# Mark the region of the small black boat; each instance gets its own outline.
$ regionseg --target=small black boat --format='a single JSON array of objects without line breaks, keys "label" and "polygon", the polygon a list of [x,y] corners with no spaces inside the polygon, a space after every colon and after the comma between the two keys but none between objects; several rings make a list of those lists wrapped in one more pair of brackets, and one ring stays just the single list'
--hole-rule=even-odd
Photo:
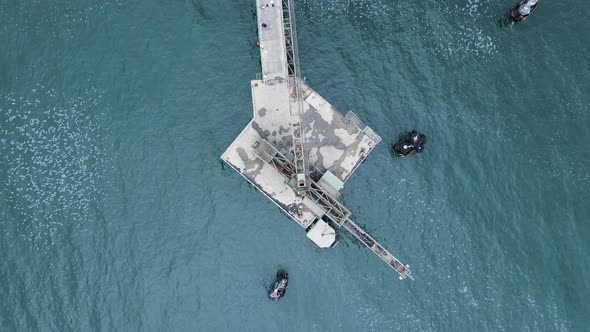
[{"label": "small black boat", "polygon": [[[510,17],[514,23],[523,21],[529,17],[534,11],[538,6],[538,1],[532,0],[523,0],[518,3],[515,7],[510,13]],[[521,8],[522,10],[524,12],[521,12]]]},{"label": "small black boat", "polygon": [[274,301],[277,301],[284,296],[288,287],[288,275],[287,271],[283,269],[279,269],[276,275],[276,279],[272,287],[268,292],[268,298]]},{"label": "small black boat", "polygon": [[423,134],[415,130],[411,131],[400,135],[399,139],[393,146],[393,152],[396,156],[405,157],[418,153],[422,152],[424,148],[426,141],[426,136]]}]

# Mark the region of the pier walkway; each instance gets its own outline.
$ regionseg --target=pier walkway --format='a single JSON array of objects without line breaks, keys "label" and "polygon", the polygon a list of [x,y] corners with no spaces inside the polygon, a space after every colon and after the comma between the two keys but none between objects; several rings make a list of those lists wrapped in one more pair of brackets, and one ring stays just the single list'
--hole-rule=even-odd
[{"label": "pier walkway", "polygon": [[286,81],[288,77],[287,56],[285,40],[285,36],[282,28],[283,24],[283,13],[281,1],[273,2],[274,7],[270,4],[271,0],[257,0],[258,34],[261,59],[262,75],[262,81],[266,84],[272,84],[275,82],[282,82]]}]

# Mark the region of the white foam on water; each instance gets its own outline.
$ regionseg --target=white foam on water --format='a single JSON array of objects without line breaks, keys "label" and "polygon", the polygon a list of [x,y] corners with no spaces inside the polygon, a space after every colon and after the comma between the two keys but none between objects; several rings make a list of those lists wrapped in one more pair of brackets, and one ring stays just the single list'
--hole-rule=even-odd
[{"label": "white foam on water", "polygon": [[339,15],[352,14],[354,18],[366,17],[368,14],[375,13],[381,8],[383,8],[383,4],[378,1],[354,0],[305,0],[295,4],[296,8],[300,7],[305,8],[310,11],[307,14],[314,20],[330,20]]},{"label": "white foam on water", "polygon": [[[384,35],[399,34],[396,38],[417,38],[434,41],[433,52],[446,59],[455,58],[460,60],[467,56],[476,58],[480,60],[488,59],[499,51],[494,31],[498,13],[496,9],[498,5],[491,0],[466,0],[461,4],[452,5],[447,2],[434,1],[410,3],[403,1],[333,0],[305,0],[295,5],[312,21],[333,24],[334,20],[342,16],[346,16],[354,21],[356,27],[365,30],[372,28],[381,30]],[[403,24],[403,29],[398,27]]]},{"label": "white foam on water", "polygon": [[[116,6],[120,6],[120,0],[108,0],[89,6],[82,2],[70,1],[64,1],[54,4],[50,2],[45,3],[41,6],[36,2],[22,2],[17,11],[13,10],[14,6],[7,2],[0,2],[0,19],[4,24],[0,26],[3,30],[13,32],[24,32],[29,33],[33,32],[41,34],[45,37],[48,36],[68,39],[72,39],[79,35],[80,25],[88,23],[101,12],[110,7]],[[38,13],[43,11],[44,15]]]},{"label": "white foam on water", "polygon": [[86,221],[92,213],[91,208],[102,193],[98,183],[108,162],[102,144],[104,134],[97,120],[101,115],[97,107],[100,96],[93,88],[74,98],[64,98],[58,91],[39,85],[31,89],[27,96],[18,96],[13,93],[0,97],[0,175],[0,183],[6,202],[3,220],[9,215],[11,222],[15,222],[15,235],[30,242],[35,249],[40,250],[59,243],[60,236],[65,228],[81,229]]},{"label": "white foam on water", "polygon": [[[495,5],[491,0],[466,0],[464,4],[451,6],[446,3],[437,1],[432,3],[442,14],[444,19],[441,23],[441,29],[435,33],[436,47],[436,53],[446,58],[457,58],[461,59],[468,55],[476,58],[480,60],[486,59],[499,52],[498,48],[496,38],[491,32],[483,29],[484,26],[496,27],[490,23],[497,21],[496,14],[489,9]],[[461,29],[453,28],[446,28],[444,24],[455,23]]]}]

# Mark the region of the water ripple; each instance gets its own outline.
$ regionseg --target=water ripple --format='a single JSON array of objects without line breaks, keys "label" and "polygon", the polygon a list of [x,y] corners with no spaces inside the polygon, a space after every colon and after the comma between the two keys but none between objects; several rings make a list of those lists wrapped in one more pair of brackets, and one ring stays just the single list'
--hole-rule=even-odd
[{"label": "water ripple", "polygon": [[10,93],[0,98],[0,177],[7,208],[1,212],[17,223],[16,235],[30,242],[38,249],[57,244],[64,227],[80,228],[91,212],[92,206],[101,192],[98,182],[102,178],[105,156],[102,143],[104,133],[97,119],[102,116],[97,108],[100,96],[93,88],[74,98],[64,97],[61,92],[39,85],[32,88],[29,94],[21,96]]}]

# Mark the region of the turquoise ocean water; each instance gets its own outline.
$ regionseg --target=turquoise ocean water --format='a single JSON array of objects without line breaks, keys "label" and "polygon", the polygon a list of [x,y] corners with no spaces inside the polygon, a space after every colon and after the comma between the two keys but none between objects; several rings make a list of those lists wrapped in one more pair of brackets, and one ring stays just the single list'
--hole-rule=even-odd
[{"label": "turquoise ocean water", "polygon": [[[373,235],[412,268],[416,281],[401,280],[375,256],[345,235],[335,249],[320,252],[305,236],[304,231],[218,158],[252,116],[249,82],[259,71],[254,0],[129,1],[0,1],[0,331],[588,331],[590,327],[590,130],[590,1],[542,1],[534,15],[519,26],[503,27],[497,22],[515,1],[503,0],[373,0],[296,0],[302,70],[307,82],[343,113],[352,110],[385,139],[346,184],[342,200]],[[389,155],[388,144],[403,130],[415,128],[426,133],[429,140],[424,154],[400,160]],[[289,269],[291,280],[287,296],[277,303],[267,300],[265,290],[279,264]]]}]

